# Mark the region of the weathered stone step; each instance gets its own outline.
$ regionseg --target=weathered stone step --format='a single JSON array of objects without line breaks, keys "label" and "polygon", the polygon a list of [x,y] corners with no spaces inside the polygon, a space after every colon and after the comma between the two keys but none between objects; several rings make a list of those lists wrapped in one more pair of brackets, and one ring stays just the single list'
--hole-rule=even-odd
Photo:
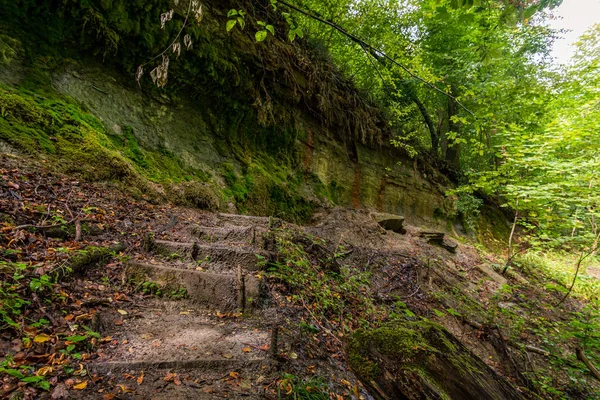
[{"label": "weathered stone step", "polygon": [[241,267],[243,269],[251,271],[255,271],[261,269],[260,261],[264,259],[270,259],[271,255],[267,252],[238,246],[217,245],[192,243],[188,242],[177,242],[160,240],[156,240],[155,243],[156,250],[167,256],[174,258],[180,258],[193,261],[199,261],[214,262],[229,265],[233,268]]},{"label": "weathered stone step", "polygon": [[212,372],[222,371],[223,372],[235,371],[237,369],[242,369],[259,366],[265,362],[264,358],[251,359],[245,360],[221,359],[199,358],[201,359],[177,360],[146,360],[95,362],[88,364],[88,370],[92,373],[107,374],[132,371],[159,370],[161,369],[166,370],[209,370]]},{"label": "weathered stone step", "polygon": [[[204,400],[241,399],[247,400],[264,399],[261,373],[266,363],[262,360],[222,360],[198,359],[186,361],[138,362],[119,361],[94,363],[86,366],[90,374],[102,377],[106,385],[103,393],[99,393],[91,386],[81,392],[71,392],[71,398],[91,400],[106,400],[104,394],[108,391],[119,393],[115,398],[135,400],[195,400],[199,399]],[[142,383],[138,384],[136,380],[143,375]],[[127,394],[120,394],[126,390]]]},{"label": "weathered stone step", "polygon": [[280,218],[270,217],[265,217],[242,215],[236,214],[218,213],[218,218],[221,223],[224,223],[237,226],[253,226],[265,228],[273,227],[281,222]]},{"label": "weathered stone step", "polygon": [[257,305],[261,296],[261,281],[252,275],[243,275],[240,280],[238,276],[233,274],[222,274],[203,272],[191,269],[175,268],[169,266],[135,262],[129,262],[127,266],[127,273],[130,277],[135,274],[142,274],[146,277],[160,284],[172,289],[185,288],[189,299],[198,304],[224,311],[230,311],[238,309],[248,310]]},{"label": "weathered stone step", "polygon": [[213,227],[197,225],[191,228],[190,230],[193,236],[205,242],[238,243],[248,245],[261,247],[262,239],[263,235],[267,232],[265,228],[252,226],[234,227]]},{"label": "weathered stone step", "polygon": [[[179,302],[168,301],[163,304],[158,303],[158,307],[141,307],[134,305],[119,312],[112,310],[104,312],[101,317],[106,328],[102,332],[103,336],[110,336],[112,341],[102,344],[102,358],[96,361],[107,367],[133,366],[169,368],[176,365],[181,368],[227,365],[231,361],[243,362],[264,359],[268,353],[259,349],[270,342],[270,334],[268,330],[255,329],[242,320],[222,320],[206,311],[197,309],[192,303],[184,301]],[[120,324],[113,323],[116,319],[121,320]]]}]

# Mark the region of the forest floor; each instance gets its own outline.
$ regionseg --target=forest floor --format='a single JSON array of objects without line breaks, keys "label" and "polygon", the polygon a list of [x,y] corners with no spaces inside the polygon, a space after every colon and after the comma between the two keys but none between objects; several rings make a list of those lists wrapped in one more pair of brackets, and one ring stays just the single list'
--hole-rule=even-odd
[{"label": "forest floor", "polygon": [[[423,234],[431,229],[406,225],[404,234],[381,229],[368,210],[335,209],[319,211],[308,226],[300,227],[267,218],[250,218],[189,209],[132,198],[109,184],[88,183],[50,172],[42,162],[0,154],[0,355],[1,397],[30,399],[45,398],[243,398],[370,398],[368,391],[349,367],[345,342],[355,331],[397,321],[433,320],[446,328],[499,375],[507,378],[528,398],[596,398],[600,387],[575,352],[580,345],[591,362],[600,365],[596,315],[579,292],[558,306],[565,284],[524,257],[506,277],[498,274],[502,258],[477,247],[464,238],[454,237],[445,244],[458,244],[457,252],[432,244]],[[583,276],[588,285],[596,285],[596,278]],[[213,294],[195,288],[209,285]]]}]

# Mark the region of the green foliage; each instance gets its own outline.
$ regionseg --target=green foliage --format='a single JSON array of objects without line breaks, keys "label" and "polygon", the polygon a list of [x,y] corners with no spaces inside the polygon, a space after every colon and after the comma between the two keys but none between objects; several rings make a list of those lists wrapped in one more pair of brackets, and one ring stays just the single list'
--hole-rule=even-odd
[{"label": "green foliage", "polygon": [[312,377],[307,379],[303,379],[293,374],[285,373],[278,382],[277,395],[280,400],[326,400],[331,399],[327,390],[327,384],[325,380],[319,377]]},{"label": "green foliage", "polygon": [[308,236],[301,238],[287,230],[274,230],[270,232],[274,237],[280,259],[269,265],[268,276],[286,284],[292,292],[291,298],[295,301],[311,308],[315,314],[324,316],[337,315],[345,310],[352,309],[359,309],[367,315],[376,313],[376,308],[372,299],[364,295],[363,290],[368,287],[370,274],[348,266],[342,266],[339,274],[329,270],[327,260],[323,259],[313,260],[306,251],[305,244],[313,243],[314,239]]}]

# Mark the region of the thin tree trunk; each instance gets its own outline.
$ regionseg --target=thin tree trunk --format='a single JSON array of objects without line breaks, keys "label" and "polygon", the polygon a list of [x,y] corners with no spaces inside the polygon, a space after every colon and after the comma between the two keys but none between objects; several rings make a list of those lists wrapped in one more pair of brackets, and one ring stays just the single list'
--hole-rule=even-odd
[{"label": "thin tree trunk", "polygon": [[512,260],[514,256],[512,250],[512,244],[515,231],[518,220],[519,212],[519,200],[517,197],[515,207],[515,215],[510,235],[509,237],[507,253],[507,258],[505,266],[501,274],[505,274],[508,269],[512,263]]},{"label": "thin tree trunk", "polygon": [[563,297],[557,304],[556,306],[560,306],[568,297],[571,293],[574,286],[579,273],[582,262],[587,258],[594,255],[596,253],[599,239],[600,239],[600,232],[595,237],[594,241],[591,248],[589,252],[587,253],[582,252],[577,263],[576,271],[571,284],[567,292]]}]

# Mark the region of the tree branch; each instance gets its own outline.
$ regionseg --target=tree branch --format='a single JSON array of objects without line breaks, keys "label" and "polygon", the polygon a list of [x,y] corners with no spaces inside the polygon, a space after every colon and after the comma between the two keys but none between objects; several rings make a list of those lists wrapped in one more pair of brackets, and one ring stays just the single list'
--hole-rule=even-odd
[{"label": "tree branch", "polygon": [[380,49],[375,47],[369,43],[353,34],[346,31],[344,28],[337,24],[326,20],[309,12],[287,2],[283,0],[277,0],[277,2],[312,19],[327,25],[333,28],[360,45],[364,48],[367,48],[372,55],[376,58],[374,54],[382,57],[399,67],[412,77],[434,90],[444,95],[452,100],[469,114],[474,117],[475,117],[474,113],[465,106],[455,97],[439,88],[432,83],[420,77],[411,71],[406,67]]}]

